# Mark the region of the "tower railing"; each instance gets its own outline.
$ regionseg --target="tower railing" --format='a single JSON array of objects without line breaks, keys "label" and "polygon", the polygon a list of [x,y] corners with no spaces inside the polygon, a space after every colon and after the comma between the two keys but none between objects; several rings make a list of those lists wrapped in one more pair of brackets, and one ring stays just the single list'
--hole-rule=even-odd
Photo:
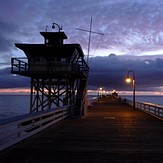
[{"label": "tower railing", "polygon": [[27,60],[28,62],[27,58],[12,58],[11,61],[12,69],[11,70],[12,72],[16,71],[20,71],[21,73],[21,71],[25,72],[28,71],[28,65]]},{"label": "tower railing", "polygon": [[25,76],[30,74],[31,73],[40,73],[47,74],[47,72],[50,73],[58,73],[62,72],[62,73],[66,72],[73,73],[82,73],[86,76],[88,76],[89,70],[89,68],[85,61],[83,59],[82,63],[70,64],[60,62],[58,63],[50,61],[36,61],[32,62],[32,61],[28,63],[28,59],[26,58],[12,58],[11,61],[11,67],[12,65],[11,71],[12,73],[21,74],[22,76],[23,72]]}]

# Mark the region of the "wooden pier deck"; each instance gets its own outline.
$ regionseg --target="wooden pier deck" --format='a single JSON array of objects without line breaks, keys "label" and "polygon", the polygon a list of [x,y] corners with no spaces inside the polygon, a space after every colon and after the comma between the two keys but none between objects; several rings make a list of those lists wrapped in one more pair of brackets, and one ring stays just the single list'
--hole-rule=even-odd
[{"label": "wooden pier deck", "polygon": [[116,162],[125,163],[123,162],[152,163],[163,163],[163,122],[160,120],[138,110],[134,110],[129,106],[121,103],[116,100],[109,98],[104,98],[101,102],[95,103],[86,116],[80,119],[69,119],[47,129],[40,133],[5,150],[0,153],[0,163],[63,163],[61,162],[70,163],[101,163],[105,162],[109,163]]}]

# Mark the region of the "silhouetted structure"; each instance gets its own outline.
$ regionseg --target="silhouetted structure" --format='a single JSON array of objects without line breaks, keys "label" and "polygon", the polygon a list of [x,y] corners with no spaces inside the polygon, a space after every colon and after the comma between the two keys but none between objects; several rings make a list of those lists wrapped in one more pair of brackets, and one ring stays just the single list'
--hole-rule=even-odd
[{"label": "silhouetted structure", "polygon": [[31,89],[30,108],[30,112],[36,112],[47,109],[50,109],[57,106],[58,107],[65,105],[73,105],[72,113],[79,116],[83,114],[85,108],[84,107],[86,103],[87,80],[89,73],[89,68],[87,64],[84,59],[84,55],[80,44],[64,44],[64,39],[68,39],[65,33],[60,31],[61,29],[59,25],[54,22],[52,28],[56,26],[60,29],[58,32],[41,32],[40,33],[44,38],[44,44],[26,44],[16,43],[15,46],[20,49],[23,50],[27,57],[26,59],[18,58],[12,58],[12,69],[10,73],[17,74],[31,78]]}]

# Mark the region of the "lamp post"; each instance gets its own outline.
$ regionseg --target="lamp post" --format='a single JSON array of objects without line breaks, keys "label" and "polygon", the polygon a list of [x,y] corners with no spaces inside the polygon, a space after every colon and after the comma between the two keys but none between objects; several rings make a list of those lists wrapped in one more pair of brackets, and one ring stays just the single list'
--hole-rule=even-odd
[{"label": "lamp post", "polygon": [[102,99],[101,98],[101,95],[102,87],[99,86],[98,89],[98,100]]},{"label": "lamp post", "polygon": [[[127,74],[126,81],[127,83],[131,83],[132,81],[133,91],[133,109],[135,109],[135,74],[133,70],[129,70]],[[132,73],[132,78],[130,74]]]},{"label": "lamp post", "polygon": [[53,23],[52,28],[54,29],[56,25],[58,27],[59,33],[61,29],[62,31],[62,26],[60,26],[56,23]]}]

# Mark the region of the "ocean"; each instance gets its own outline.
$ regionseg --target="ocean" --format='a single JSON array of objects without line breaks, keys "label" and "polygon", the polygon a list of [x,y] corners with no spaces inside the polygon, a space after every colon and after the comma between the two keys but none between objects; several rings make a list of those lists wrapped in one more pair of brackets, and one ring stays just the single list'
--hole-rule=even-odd
[{"label": "ocean", "polygon": [[30,100],[30,96],[28,95],[0,95],[0,120],[3,119],[4,119],[17,116],[20,115],[26,114],[29,113]]},{"label": "ocean", "polygon": [[[30,96],[28,95],[0,95],[0,120],[8,118],[13,117],[20,115],[27,114],[29,113],[30,100]],[[141,102],[146,102],[155,104],[163,106],[163,96],[136,96],[136,101]],[[120,97],[125,98],[131,100],[132,100],[132,96],[122,96]],[[91,98],[96,97],[91,95],[91,96],[88,97]]]}]

